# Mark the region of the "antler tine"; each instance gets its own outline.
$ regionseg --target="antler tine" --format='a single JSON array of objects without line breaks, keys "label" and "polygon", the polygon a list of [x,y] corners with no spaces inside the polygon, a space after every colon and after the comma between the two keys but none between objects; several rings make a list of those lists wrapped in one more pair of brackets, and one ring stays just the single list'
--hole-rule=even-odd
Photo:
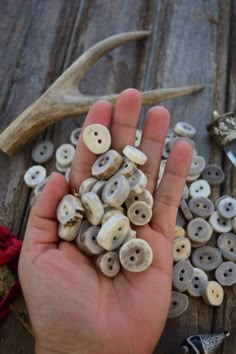
[{"label": "antler tine", "polygon": [[103,56],[110,51],[115,48],[125,44],[131,41],[143,39],[148,37],[150,33],[149,31],[135,31],[131,32],[128,32],[111,36],[99,42],[91,47],[76,60],[59,78],[50,88],[59,87],[67,87],[74,83],[78,84],[81,80],[95,63]]}]

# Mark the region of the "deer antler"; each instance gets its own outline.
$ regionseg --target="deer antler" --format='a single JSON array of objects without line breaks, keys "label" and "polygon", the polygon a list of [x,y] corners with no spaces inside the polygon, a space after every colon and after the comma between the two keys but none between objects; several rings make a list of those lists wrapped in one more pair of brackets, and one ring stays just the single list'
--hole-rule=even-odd
[{"label": "deer antler", "polygon": [[[80,92],[78,88],[79,83],[95,62],[112,49],[134,40],[142,39],[148,37],[149,31],[138,31],[136,32],[131,32],[115,35],[103,40],[90,48],[73,63],[52,85],[46,92],[22,113],[4,130],[0,136],[0,147],[7,155],[12,155],[27,142],[48,126],[67,117],[77,116],[88,112],[92,104],[99,99],[106,99],[114,104],[118,96],[115,94],[111,95],[97,96],[85,95]],[[142,92],[143,105],[151,104],[179,97],[200,91],[204,86],[187,86],[187,87],[156,90]]]}]

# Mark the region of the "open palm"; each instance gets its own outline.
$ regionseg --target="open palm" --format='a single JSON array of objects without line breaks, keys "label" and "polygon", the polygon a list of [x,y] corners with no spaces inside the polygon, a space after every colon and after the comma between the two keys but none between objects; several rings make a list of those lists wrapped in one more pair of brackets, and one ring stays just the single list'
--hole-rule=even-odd
[{"label": "open palm", "polygon": [[[172,265],[172,243],[177,211],[191,159],[191,147],[185,142],[176,143],[170,154],[162,181],[157,191],[156,184],[163,145],[169,125],[169,114],[163,107],[154,107],[147,112],[140,149],[147,155],[148,160],[143,169],[148,178],[147,188],[154,196],[153,216],[150,224],[137,229],[139,238],[145,239],[151,246],[154,256],[152,265],[142,273],[131,273],[123,270],[113,279],[108,278],[99,273],[94,267],[93,260],[82,254],[74,244],[58,240],[56,213],[57,206],[62,197],[69,192],[69,187],[64,177],[59,174],[53,174],[30,214],[19,264],[19,273],[21,283],[35,333],[37,353],[118,354],[148,354],[152,352],[162,332],[166,319],[170,302]],[[111,104],[103,100],[95,103],[88,114],[84,126],[95,123],[103,124],[109,128],[112,136],[112,148],[120,152],[127,145],[133,145],[141,107],[141,98],[137,90],[129,89],[121,92],[113,114]],[[91,166],[97,157],[85,147],[81,134],[72,165],[70,179],[70,187],[77,190],[81,182],[91,175]]]}]

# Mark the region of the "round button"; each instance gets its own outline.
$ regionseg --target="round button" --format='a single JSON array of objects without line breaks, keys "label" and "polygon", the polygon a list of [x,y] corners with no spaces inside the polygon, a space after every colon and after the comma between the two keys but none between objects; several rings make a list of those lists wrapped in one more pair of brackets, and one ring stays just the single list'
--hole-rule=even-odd
[{"label": "round button", "polygon": [[186,236],[186,232],[184,228],[182,226],[176,225],[175,228],[174,234],[174,238],[184,237]]},{"label": "round button", "polygon": [[138,194],[143,192],[146,187],[147,183],[147,178],[145,174],[139,169],[137,169],[137,171],[129,178],[130,188],[132,192],[138,193]]},{"label": "round button", "polygon": [[122,151],[125,156],[131,161],[136,164],[140,165],[144,165],[147,160],[147,156],[140,150],[132,146],[128,145]]},{"label": "round button", "polygon": [[215,281],[209,281],[202,289],[202,296],[205,302],[210,305],[215,306],[219,306],[221,305],[223,301],[224,293],[223,289],[221,285]]},{"label": "round button", "polygon": [[73,145],[69,144],[62,144],[56,151],[56,159],[59,166],[63,167],[67,167],[72,163],[75,152],[75,149]]},{"label": "round button", "polygon": [[94,226],[96,226],[100,224],[104,213],[104,209],[102,204],[98,196],[93,192],[89,192],[82,195],[81,199],[84,209],[87,220]]},{"label": "round button", "polygon": [[230,219],[227,220],[227,219],[221,217],[219,213],[216,210],[211,216],[209,220],[210,224],[212,225],[215,232],[221,233],[225,233],[231,231],[232,227],[232,223]]},{"label": "round button", "polygon": [[222,261],[222,259],[221,252],[216,248],[209,246],[202,246],[204,247],[197,248],[193,253],[192,257],[192,261],[195,266],[196,267],[201,269],[205,271],[210,271],[216,269]]},{"label": "round button", "polygon": [[102,180],[106,180],[108,179],[118,171],[123,161],[122,157],[119,153],[114,150],[110,150],[105,153],[98,157],[98,158],[94,163],[92,167],[92,175],[98,179]]},{"label": "round button", "polygon": [[213,232],[213,228],[212,227],[205,219],[201,218],[195,218],[188,223],[187,228],[187,234],[190,240],[197,244],[201,244],[205,243],[209,241],[211,237]]},{"label": "round button", "polygon": [[154,203],[152,194],[147,190],[146,189],[141,193],[139,193],[131,192],[125,202],[126,207],[129,208],[130,205],[137,201],[142,201],[149,205],[152,209]]},{"label": "round button", "polygon": [[215,271],[215,277],[218,282],[223,286],[231,286],[235,284],[236,284],[236,265],[234,262],[230,261],[229,261],[221,264]]},{"label": "round button", "polygon": [[174,129],[175,133],[181,136],[191,138],[196,134],[196,129],[190,124],[186,122],[179,122],[175,125]]},{"label": "round button", "polygon": [[114,277],[119,273],[120,269],[120,264],[119,257],[118,253],[114,251],[109,251],[111,252],[106,252],[105,254],[99,255],[96,261],[96,264],[98,268],[102,273],[103,274],[108,277]]},{"label": "round button", "polygon": [[176,291],[172,291],[171,297],[171,301],[170,308],[168,314],[168,318],[174,318],[178,317],[184,313],[187,309],[189,304],[189,300],[187,295],[181,293]]},{"label": "round button", "polygon": [[32,153],[32,158],[36,163],[41,164],[45,163],[51,159],[53,155],[54,149],[54,145],[51,141],[47,140],[46,140],[39,143],[33,148]]},{"label": "round button", "polygon": [[128,179],[123,175],[118,172],[118,173],[111,177],[106,183],[103,189],[102,195],[102,199],[104,203],[108,204],[109,206],[116,207],[120,206],[124,203],[128,196],[130,192],[130,185]]},{"label": "round button", "polygon": [[217,209],[222,218],[228,219],[233,218],[235,215],[236,217],[236,201],[234,198],[225,196],[227,197],[221,199],[217,204]]},{"label": "round button", "polygon": [[128,178],[135,174],[135,173],[137,170],[137,165],[131,161],[126,157],[125,157],[123,161],[123,163],[119,171],[122,174],[126,177]]},{"label": "round button", "polygon": [[206,218],[210,216],[214,211],[214,206],[211,200],[207,198],[203,197],[196,197],[189,200],[189,207],[191,211],[193,214],[202,218]]},{"label": "round button", "polygon": [[90,177],[86,179],[81,183],[79,190],[79,193],[80,197],[84,194],[89,192],[91,191],[93,186],[96,184],[97,180],[97,179],[93,177]]},{"label": "round button", "polygon": [[33,166],[27,170],[24,176],[24,180],[27,186],[31,188],[34,188],[46,178],[46,170],[43,166],[37,165],[35,165]]},{"label": "round button", "polygon": [[79,139],[79,138],[82,128],[79,127],[79,128],[74,129],[71,133],[70,137],[70,141],[72,145],[77,146]]},{"label": "round button", "polygon": [[177,261],[188,259],[191,253],[191,244],[188,238],[184,237],[179,237],[174,239],[173,255],[173,259],[176,263]]},{"label": "round button", "polygon": [[188,290],[188,293],[194,297],[200,297],[203,288],[208,282],[208,277],[206,273],[201,269],[197,268],[193,268],[193,277],[191,282],[187,290]]},{"label": "round button", "polygon": [[193,268],[189,261],[183,260],[182,260],[175,264],[175,266],[173,268],[173,272],[172,279],[173,285],[178,291],[183,292],[187,290],[192,280],[193,276]]},{"label": "round button", "polygon": [[88,255],[98,255],[102,253],[104,253],[104,248],[100,246],[97,242],[97,237],[99,230],[100,232],[100,227],[96,226],[91,226],[82,233],[81,232],[80,240],[82,247],[83,251]]},{"label": "round button", "polygon": [[102,154],[109,150],[111,143],[111,136],[109,130],[104,126],[100,124],[92,124],[87,126],[84,130],[83,135],[83,140],[85,144],[90,151],[95,154]]},{"label": "round button", "polygon": [[236,235],[232,233],[224,233],[219,236],[217,240],[217,245],[220,250],[221,251],[224,258],[231,261],[236,262]]},{"label": "round button", "polygon": [[193,216],[188,206],[188,205],[184,199],[182,199],[180,203],[179,207],[183,214],[184,218],[188,221],[192,220],[193,218]]},{"label": "round button", "polygon": [[205,159],[201,156],[193,156],[191,164],[188,175],[194,175],[199,174],[204,170],[206,163]]},{"label": "round button", "polygon": [[135,238],[123,244],[121,248],[119,253],[120,261],[123,267],[127,270],[131,272],[140,272],[145,270],[151,265],[153,258],[153,253],[151,248],[149,244],[145,241],[141,239]]},{"label": "round button", "polygon": [[150,206],[144,202],[142,201],[137,201],[130,205],[130,206],[127,211],[127,215],[130,221],[135,225],[141,226],[149,223],[152,217],[152,210]]},{"label": "round button", "polygon": [[204,179],[200,179],[194,182],[190,185],[190,196],[193,197],[206,197],[206,198],[210,195],[211,191],[211,189],[207,181],[203,180]]},{"label": "round button", "polygon": [[81,219],[82,221],[84,209],[82,205],[80,199],[72,195],[68,194],[63,197],[59,204],[57,208],[57,218],[60,223],[64,224],[68,223],[71,225],[76,223]]},{"label": "round button", "polygon": [[207,166],[206,166],[202,173],[202,178],[206,180],[209,184],[213,185],[217,185],[222,183],[224,181],[225,177],[225,175],[223,171],[220,166],[212,164]]}]

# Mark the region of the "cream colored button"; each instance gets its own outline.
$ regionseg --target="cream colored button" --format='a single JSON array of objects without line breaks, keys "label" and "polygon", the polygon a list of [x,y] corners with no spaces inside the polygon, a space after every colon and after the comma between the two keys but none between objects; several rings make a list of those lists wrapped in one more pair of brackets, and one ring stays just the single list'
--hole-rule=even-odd
[{"label": "cream colored button", "polygon": [[102,180],[98,181],[97,181],[95,185],[93,186],[91,191],[97,194],[100,199],[101,199],[103,190],[106,183],[106,181],[100,181]]},{"label": "cream colored button", "polygon": [[173,255],[173,259],[176,263],[177,262],[181,260],[185,260],[188,259],[191,253],[191,244],[189,239],[185,237],[179,237],[174,239]]},{"label": "cream colored button", "polygon": [[95,154],[102,154],[109,150],[111,143],[111,136],[109,130],[104,126],[100,124],[93,124],[88,126],[84,129],[83,136],[83,140],[88,149]]},{"label": "cream colored button", "polygon": [[138,129],[136,129],[136,134],[135,143],[135,147],[139,147],[141,142],[142,134],[142,130]]},{"label": "cream colored button", "polygon": [[45,163],[51,159],[53,155],[54,149],[54,145],[51,141],[47,140],[44,140],[36,145],[33,149],[32,152],[32,158],[36,163],[41,164]]},{"label": "cream colored button", "polygon": [[205,197],[207,198],[209,196],[211,192],[211,188],[209,184],[205,180],[201,179],[194,182],[190,185],[190,196],[193,197]]},{"label": "cream colored button", "polygon": [[186,237],[186,232],[184,228],[180,226],[176,225],[175,228],[174,234],[174,238]]},{"label": "cream colored button", "polygon": [[79,190],[79,193],[80,197],[84,194],[89,192],[91,191],[93,186],[96,184],[97,180],[97,179],[93,177],[90,177],[86,179],[81,183]]},{"label": "cream colored button", "polygon": [[196,134],[196,129],[190,124],[186,122],[179,122],[175,125],[174,129],[175,133],[181,136],[191,138]]},{"label": "cream colored button", "polygon": [[81,219],[79,219],[77,223],[73,224],[68,223],[66,224],[61,224],[60,222],[58,229],[58,236],[62,239],[69,242],[73,241],[77,236],[81,223]]},{"label": "cream colored button", "polygon": [[150,206],[144,202],[142,201],[137,201],[130,205],[130,206],[127,211],[127,215],[130,221],[135,225],[141,226],[145,225],[149,223],[152,217],[152,210]]},{"label": "cream colored button", "polygon": [[193,268],[193,277],[191,282],[187,290],[189,294],[195,297],[200,297],[202,292],[202,288],[206,286],[208,282],[208,277],[206,273],[202,270],[198,268]]},{"label": "cream colored button", "polygon": [[189,300],[187,295],[181,293],[176,291],[172,291],[171,299],[171,303],[167,318],[174,318],[178,317],[184,313],[187,309],[189,304]]},{"label": "cream colored button", "polygon": [[72,145],[77,146],[79,139],[79,138],[82,128],[79,127],[79,128],[74,129],[71,133],[70,137],[70,141]]},{"label": "cream colored button", "polygon": [[85,253],[90,256],[94,255],[98,255],[104,253],[104,249],[97,243],[97,237],[99,230],[100,232],[100,227],[96,226],[91,226],[82,233],[81,232],[80,238],[80,242],[84,253]]},{"label": "cream colored button", "polygon": [[126,207],[129,208],[131,204],[132,204],[137,201],[142,201],[149,205],[152,209],[154,203],[152,194],[146,189],[143,192],[139,193],[131,192],[128,197],[125,203]]},{"label": "cream colored button", "polygon": [[218,282],[214,281],[209,281],[202,289],[202,296],[205,302],[210,305],[215,306],[219,306],[222,304],[224,296],[224,291],[222,287]]},{"label": "cream colored button", "polygon": [[123,160],[122,156],[116,151],[114,150],[110,150],[103,154],[97,158],[92,167],[92,175],[98,179],[106,180],[108,179],[118,171],[123,161]]},{"label": "cream colored button", "polygon": [[98,244],[108,251],[113,250],[117,248],[122,244],[129,229],[129,221],[127,217],[122,214],[116,214],[112,216],[107,220],[107,221],[101,228],[97,236],[97,240]]},{"label": "cream colored button", "polygon": [[208,223],[205,219],[198,217],[190,221],[187,226],[187,234],[190,240],[196,244],[200,245],[204,244],[210,240],[213,232],[213,228],[210,223]]},{"label": "cream colored button", "polygon": [[27,170],[24,176],[24,180],[27,186],[31,188],[34,188],[46,178],[46,170],[43,166],[37,165],[35,165],[33,166]]},{"label": "cream colored button", "polygon": [[215,232],[222,233],[226,233],[230,231],[231,231],[232,227],[232,223],[230,219],[226,219],[222,218],[218,212],[216,210],[210,217],[209,221],[213,228]]},{"label": "cream colored button", "polygon": [[126,177],[128,178],[134,175],[137,170],[137,167],[135,163],[131,161],[126,157],[125,157],[122,165],[119,171],[122,174]]},{"label": "cream colored button", "polygon": [[82,205],[80,199],[72,195],[68,194],[63,197],[58,206],[57,211],[57,218],[60,223],[65,224],[67,223],[71,225],[78,223],[83,217],[83,214],[84,210]]},{"label": "cream colored button", "polygon": [[97,261],[96,259],[96,264],[101,273],[108,277],[114,277],[119,273],[120,269],[120,264],[119,257],[118,253],[113,251],[114,252],[106,252],[105,254],[98,256]]},{"label": "cream colored button", "polygon": [[129,178],[130,186],[130,190],[133,192],[138,193],[138,194],[143,192],[146,187],[147,183],[147,178],[145,174],[140,170],[138,169],[133,176]]},{"label": "cream colored button", "polygon": [[119,256],[121,264],[125,269],[131,272],[140,272],[145,270],[151,265],[153,258],[153,253],[151,248],[149,244],[145,241],[141,239],[136,238],[124,243],[119,252]]},{"label": "cream colored button", "polygon": [[103,216],[102,221],[102,225],[106,223],[110,217],[116,214],[123,214],[124,216],[125,212],[123,208],[115,208],[109,207],[111,208],[106,208],[106,209]]},{"label": "cream colored button", "polygon": [[117,173],[107,181],[104,187],[102,194],[102,201],[110,206],[115,207],[121,206],[124,203],[128,196],[130,192],[130,185],[128,180],[126,177],[119,173]]},{"label": "cream colored button", "polygon": [[83,195],[81,199],[81,200],[85,210],[85,215],[87,219],[92,225],[96,226],[100,224],[104,213],[104,209],[102,204],[98,196],[93,192],[89,192],[84,194]]},{"label": "cream colored button", "polygon": [[144,165],[147,160],[147,156],[140,150],[132,146],[128,145],[122,151],[125,156],[130,160],[135,163],[139,165]]},{"label": "cream colored button", "polygon": [[75,149],[73,145],[69,144],[62,144],[56,151],[56,159],[59,166],[64,167],[68,167],[72,162],[74,157],[75,151]]}]

